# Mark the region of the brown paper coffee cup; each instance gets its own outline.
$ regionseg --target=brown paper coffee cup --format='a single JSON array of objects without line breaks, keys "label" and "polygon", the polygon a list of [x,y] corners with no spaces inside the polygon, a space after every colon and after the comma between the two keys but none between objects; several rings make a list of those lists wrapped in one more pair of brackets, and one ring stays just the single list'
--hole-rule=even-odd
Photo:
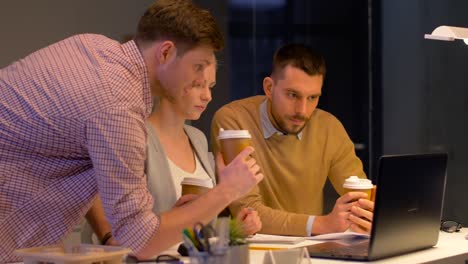
[{"label": "brown paper coffee cup", "polygon": [[219,134],[218,139],[220,143],[220,148],[224,161],[226,165],[230,163],[238,154],[248,146],[252,146],[251,140],[251,136],[248,130],[220,130]]},{"label": "brown paper coffee cup", "polygon": [[191,194],[201,195],[209,191],[213,186],[212,180],[211,179],[207,179],[191,178],[186,177],[181,183],[182,190],[181,193],[182,195]]},{"label": "brown paper coffee cup", "polygon": [[343,187],[345,191],[345,193],[352,192],[363,192],[367,194],[367,199],[374,201],[373,200],[373,194],[372,189],[373,191],[374,186],[370,180],[366,179],[362,179],[356,176],[350,176],[350,177],[346,179],[343,185]]}]

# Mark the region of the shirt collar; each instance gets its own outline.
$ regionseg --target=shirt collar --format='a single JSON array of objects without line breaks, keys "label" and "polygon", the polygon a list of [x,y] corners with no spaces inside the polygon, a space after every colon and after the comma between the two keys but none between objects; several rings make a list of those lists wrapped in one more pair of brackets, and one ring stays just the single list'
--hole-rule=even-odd
[{"label": "shirt collar", "polygon": [[[274,127],[269,118],[267,108],[267,103],[268,99],[265,99],[261,104],[259,108],[260,112],[260,118],[263,131],[264,138],[267,139],[274,135],[275,134],[281,135],[285,135],[285,134]],[[302,135],[302,130],[301,132],[297,134],[297,138],[301,141]]]}]

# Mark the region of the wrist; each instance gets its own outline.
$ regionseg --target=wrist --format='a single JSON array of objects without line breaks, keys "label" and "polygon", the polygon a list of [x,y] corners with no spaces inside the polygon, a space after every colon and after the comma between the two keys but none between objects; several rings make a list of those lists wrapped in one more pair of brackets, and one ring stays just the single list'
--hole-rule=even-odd
[{"label": "wrist", "polygon": [[329,233],[327,229],[327,216],[316,216],[313,223],[311,235],[318,235],[322,234]]},{"label": "wrist", "polygon": [[113,237],[111,232],[108,232],[101,238],[100,242],[101,240],[101,245],[106,245],[111,238]]},{"label": "wrist", "polygon": [[215,190],[219,193],[219,197],[224,200],[227,204],[231,204],[231,203],[239,198],[236,192],[235,188],[229,185],[224,183],[219,183],[221,184],[216,185]]}]

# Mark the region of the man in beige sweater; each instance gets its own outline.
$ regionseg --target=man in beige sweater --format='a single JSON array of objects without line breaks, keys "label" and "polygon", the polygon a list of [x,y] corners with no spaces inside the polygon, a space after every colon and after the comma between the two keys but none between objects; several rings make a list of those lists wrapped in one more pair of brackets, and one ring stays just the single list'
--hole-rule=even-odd
[{"label": "man in beige sweater", "polygon": [[[234,215],[243,207],[251,207],[258,211],[263,224],[262,233],[306,236],[334,232],[341,232],[349,229],[359,232],[370,232],[374,203],[366,199],[367,195],[361,192],[352,192],[345,194],[342,186],[346,178],[352,175],[356,175],[362,178],[366,177],[360,159],[355,155],[354,146],[340,121],[331,114],[316,108],[322,91],[322,86],[325,73],[325,63],[323,57],[317,54],[308,47],[300,44],[290,44],[280,48],[274,55],[272,75],[263,79],[263,86],[266,96],[256,96],[232,102],[222,107],[214,116],[212,126],[212,140],[214,152],[219,152],[219,147],[217,137],[219,129],[246,129],[250,131],[256,151],[254,156],[261,168],[265,178],[250,194],[229,206]],[[337,200],[332,212],[323,216],[323,188],[327,177],[341,197]]]}]

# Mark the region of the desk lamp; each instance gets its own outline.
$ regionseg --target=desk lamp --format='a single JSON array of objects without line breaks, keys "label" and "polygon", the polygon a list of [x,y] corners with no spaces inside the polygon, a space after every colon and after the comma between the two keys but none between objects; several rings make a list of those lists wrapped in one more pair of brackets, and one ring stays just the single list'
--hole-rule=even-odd
[{"label": "desk lamp", "polygon": [[425,34],[425,39],[441,40],[446,41],[453,41],[456,39],[461,39],[466,43],[464,44],[468,45],[468,28],[459,27],[447,26],[440,26],[433,30],[434,31],[430,34]]}]

